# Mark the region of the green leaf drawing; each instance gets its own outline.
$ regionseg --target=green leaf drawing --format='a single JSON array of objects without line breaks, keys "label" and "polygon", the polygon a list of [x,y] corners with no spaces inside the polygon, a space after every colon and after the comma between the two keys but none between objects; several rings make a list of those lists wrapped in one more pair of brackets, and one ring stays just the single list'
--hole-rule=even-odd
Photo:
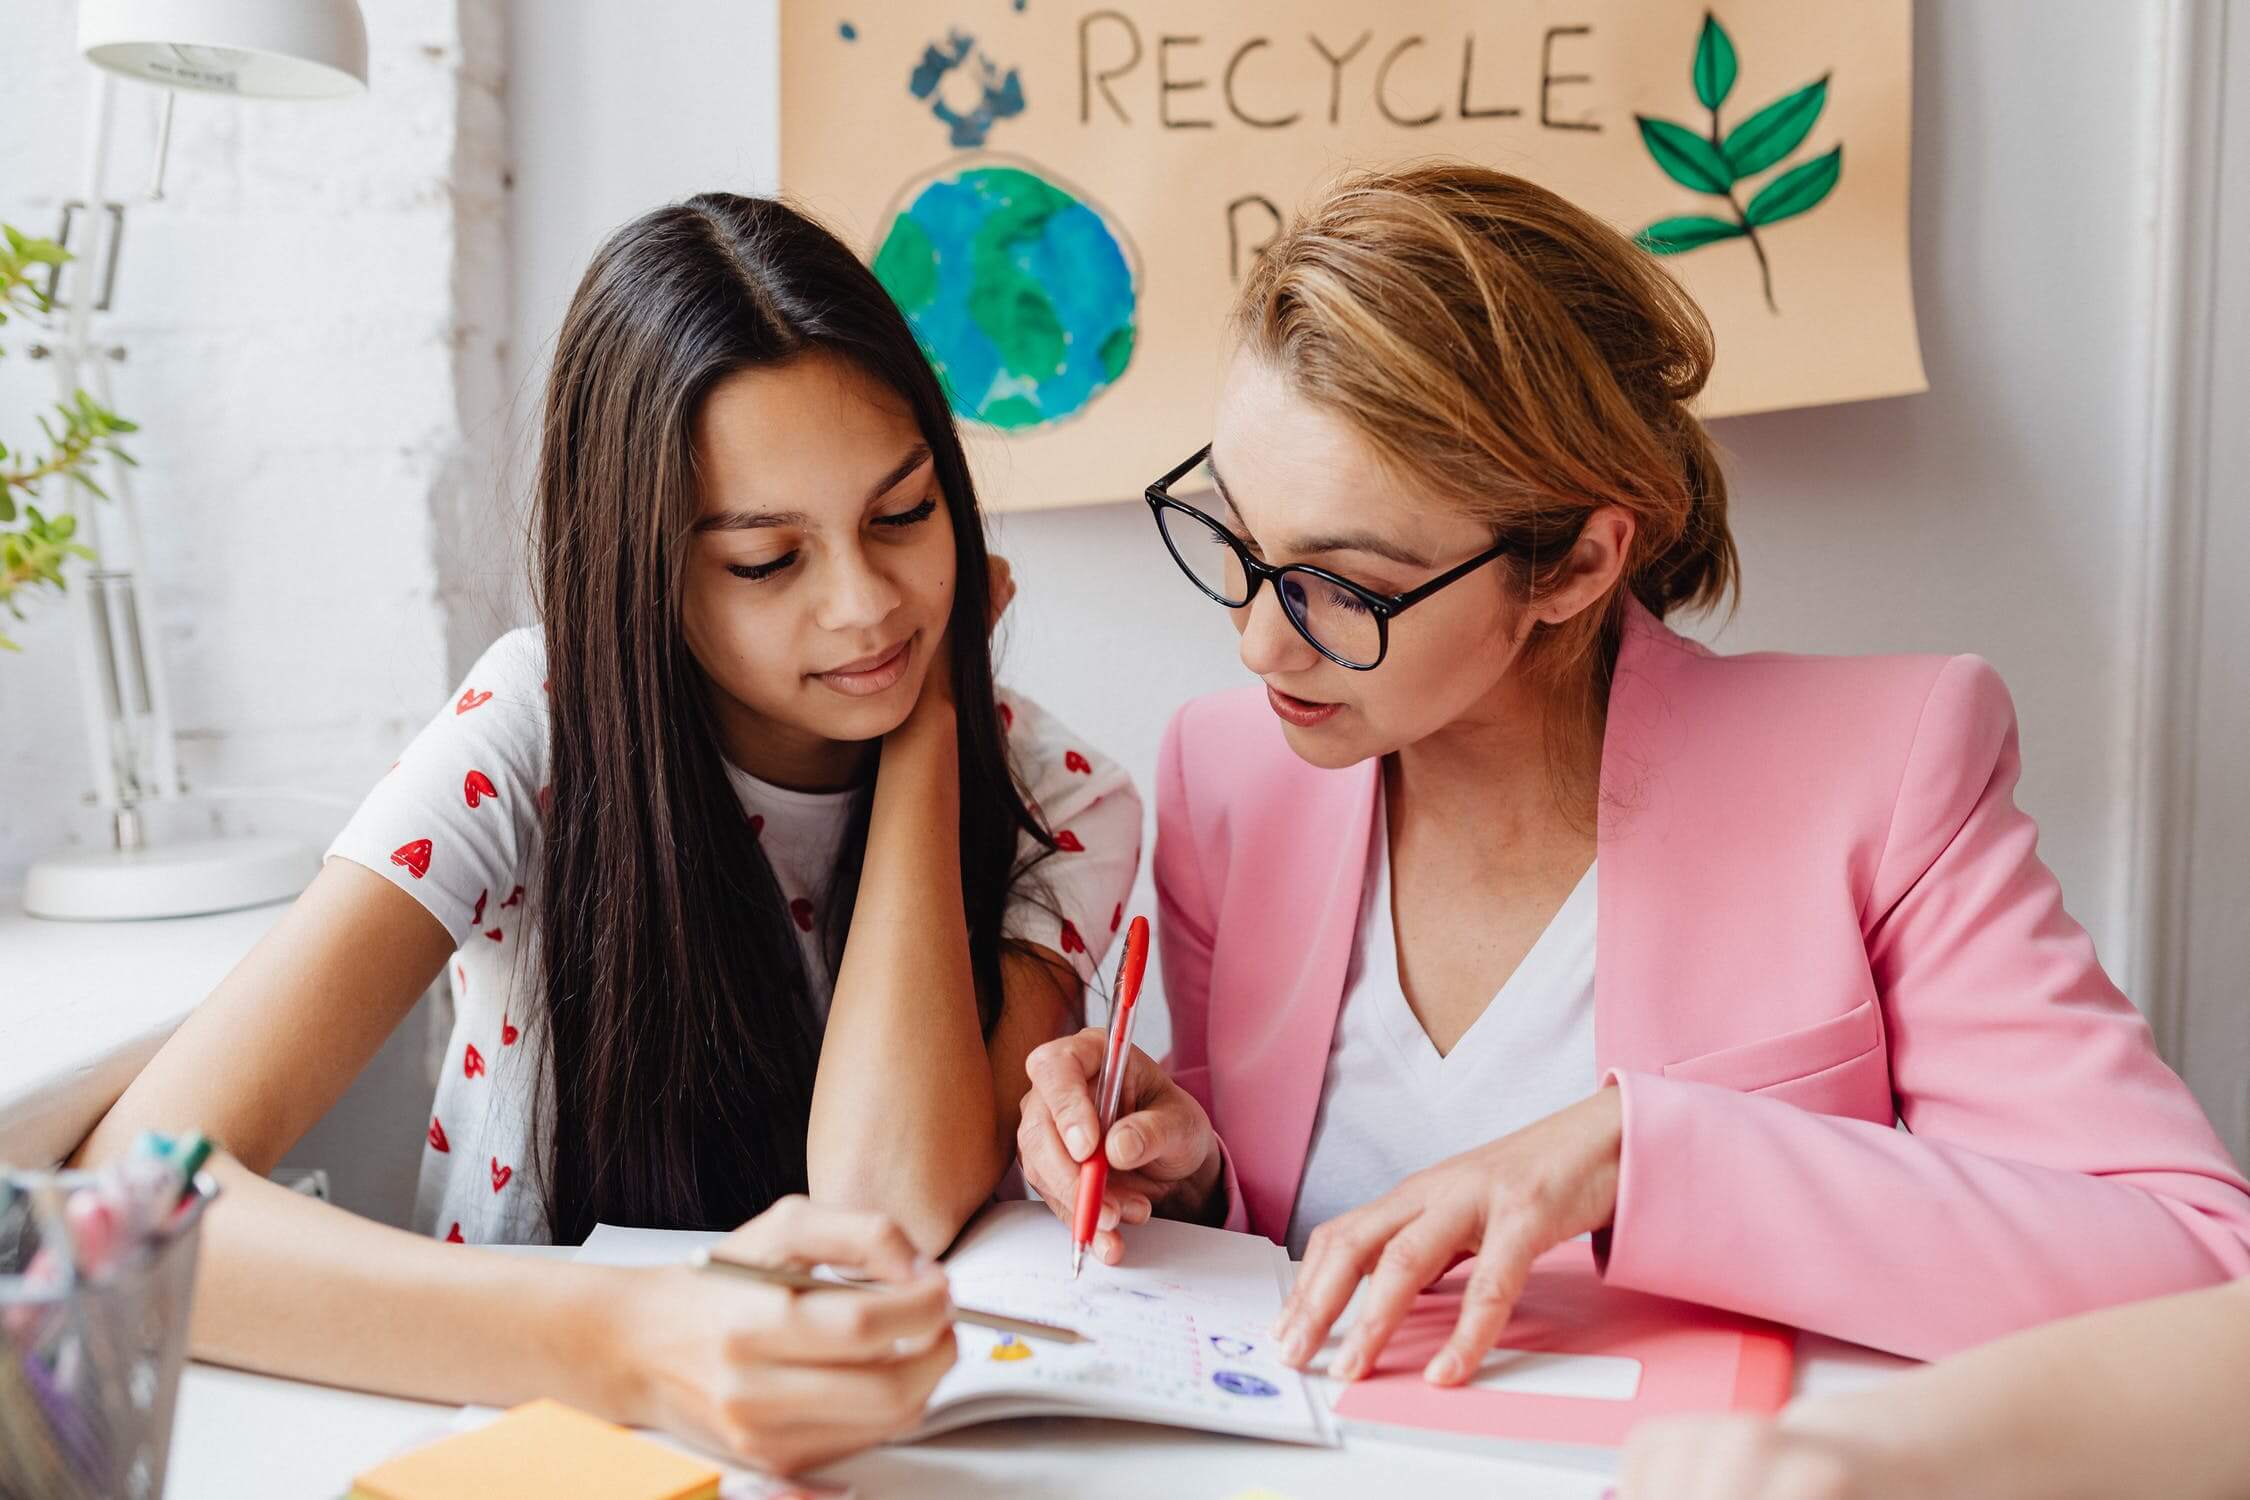
[{"label": "green leaf drawing", "polygon": [[1796,149],[1804,140],[1824,108],[1829,77],[1825,77],[1757,111],[1726,135],[1721,149],[1738,179],[1764,171]]},{"label": "green leaf drawing", "polygon": [[1676,254],[1725,239],[1744,236],[1748,231],[1742,224],[1706,216],[1678,216],[1660,220],[1644,228],[1634,239],[1642,248],[1658,255]]},{"label": "green leaf drawing", "polygon": [[1716,111],[1729,95],[1736,79],[1738,68],[1737,57],[1730,38],[1711,12],[1707,11],[1703,27],[1699,37],[1693,70],[1693,80],[1698,99],[1708,109]]},{"label": "green leaf drawing", "polygon": [[1661,168],[1677,182],[1701,192],[1723,194],[1732,186],[1736,176],[1717,147],[1704,138],[1669,120],[1636,115],[1645,146]]},{"label": "green leaf drawing", "polygon": [[1803,214],[1828,196],[1840,178],[1842,148],[1840,144],[1824,155],[1790,170],[1770,183],[1751,200],[1745,212],[1746,224],[1761,227]]},{"label": "green leaf drawing", "polygon": [[1723,134],[1719,111],[1737,83],[1741,62],[1731,37],[1712,11],[1707,10],[1697,38],[1690,78],[1697,98],[1709,115],[1709,127],[1702,135],[1669,119],[1635,114],[1643,144],[1658,167],[1680,186],[1720,199],[1733,218],[1712,214],[1675,215],[1652,222],[1635,235],[1635,243],[1653,255],[1677,255],[1732,239],[1745,239],[1756,261],[1768,310],[1778,312],[1773,293],[1772,269],[1759,229],[1806,213],[1829,197],[1840,178],[1842,145],[1782,173],[1753,195],[1746,208],[1735,192],[1737,185],[1780,164],[1803,144],[1824,111],[1830,79],[1829,73],[1757,110]]}]

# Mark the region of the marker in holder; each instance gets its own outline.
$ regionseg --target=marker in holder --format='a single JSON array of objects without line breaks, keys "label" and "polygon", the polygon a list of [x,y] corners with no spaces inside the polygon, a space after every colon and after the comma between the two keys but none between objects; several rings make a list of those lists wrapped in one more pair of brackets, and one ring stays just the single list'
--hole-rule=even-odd
[{"label": "marker in holder", "polygon": [[178,1144],[152,1136],[114,1166],[99,1172],[0,1172],[0,1497],[48,1500],[156,1500],[161,1497],[180,1373],[185,1358],[202,1212],[218,1190],[213,1178],[199,1170],[209,1147],[197,1138]]}]

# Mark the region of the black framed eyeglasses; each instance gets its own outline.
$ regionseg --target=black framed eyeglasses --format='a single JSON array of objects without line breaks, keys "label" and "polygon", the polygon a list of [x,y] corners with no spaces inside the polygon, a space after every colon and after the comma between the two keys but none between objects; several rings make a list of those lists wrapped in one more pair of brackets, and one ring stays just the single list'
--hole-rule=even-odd
[{"label": "black framed eyeglasses", "polygon": [[1253,601],[1261,584],[1271,580],[1294,629],[1327,659],[1352,670],[1374,670],[1387,654],[1390,619],[1498,558],[1526,550],[1521,540],[1505,540],[1405,593],[1385,594],[1317,566],[1298,563],[1277,567],[1252,556],[1242,540],[1218,520],[1170,495],[1171,487],[1208,460],[1211,448],[1207,445],[1148,487],[1144,494],[1170,554],[1201,593],[1227,608],[1243,608]]}]

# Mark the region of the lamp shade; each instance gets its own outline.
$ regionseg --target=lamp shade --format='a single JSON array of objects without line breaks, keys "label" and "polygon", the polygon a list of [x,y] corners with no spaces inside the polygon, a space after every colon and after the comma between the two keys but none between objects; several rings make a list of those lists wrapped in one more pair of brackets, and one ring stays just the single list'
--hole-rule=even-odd
[{"label": "lamp shade", "polygon": [[367,85],[366,27],[356,0],[81,0],[79,46],[88,61],[117,74],[173,88],[257,98],[314,99],[357,93]]}]

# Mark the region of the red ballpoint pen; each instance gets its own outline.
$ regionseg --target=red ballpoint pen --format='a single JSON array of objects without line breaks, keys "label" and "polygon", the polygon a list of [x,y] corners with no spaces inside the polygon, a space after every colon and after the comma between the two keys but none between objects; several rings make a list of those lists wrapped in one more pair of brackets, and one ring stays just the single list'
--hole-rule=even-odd
[{"label": "red ballpoint pen", "polygon": [[1106,1138],[1117,1117],[1130,1050],[1131,1029],[1148,954],[1150,931],[1146,917],[1135,916],[1129,926],[1119,974],[1116,1003],[1111,1017],[1103,1067],[1096,1091],[1099,1128],[1095,1148],[1080,1168],[1073,1227],[1072,1278],[1076,1280],[1097,1229],[1108,1172]]}]

